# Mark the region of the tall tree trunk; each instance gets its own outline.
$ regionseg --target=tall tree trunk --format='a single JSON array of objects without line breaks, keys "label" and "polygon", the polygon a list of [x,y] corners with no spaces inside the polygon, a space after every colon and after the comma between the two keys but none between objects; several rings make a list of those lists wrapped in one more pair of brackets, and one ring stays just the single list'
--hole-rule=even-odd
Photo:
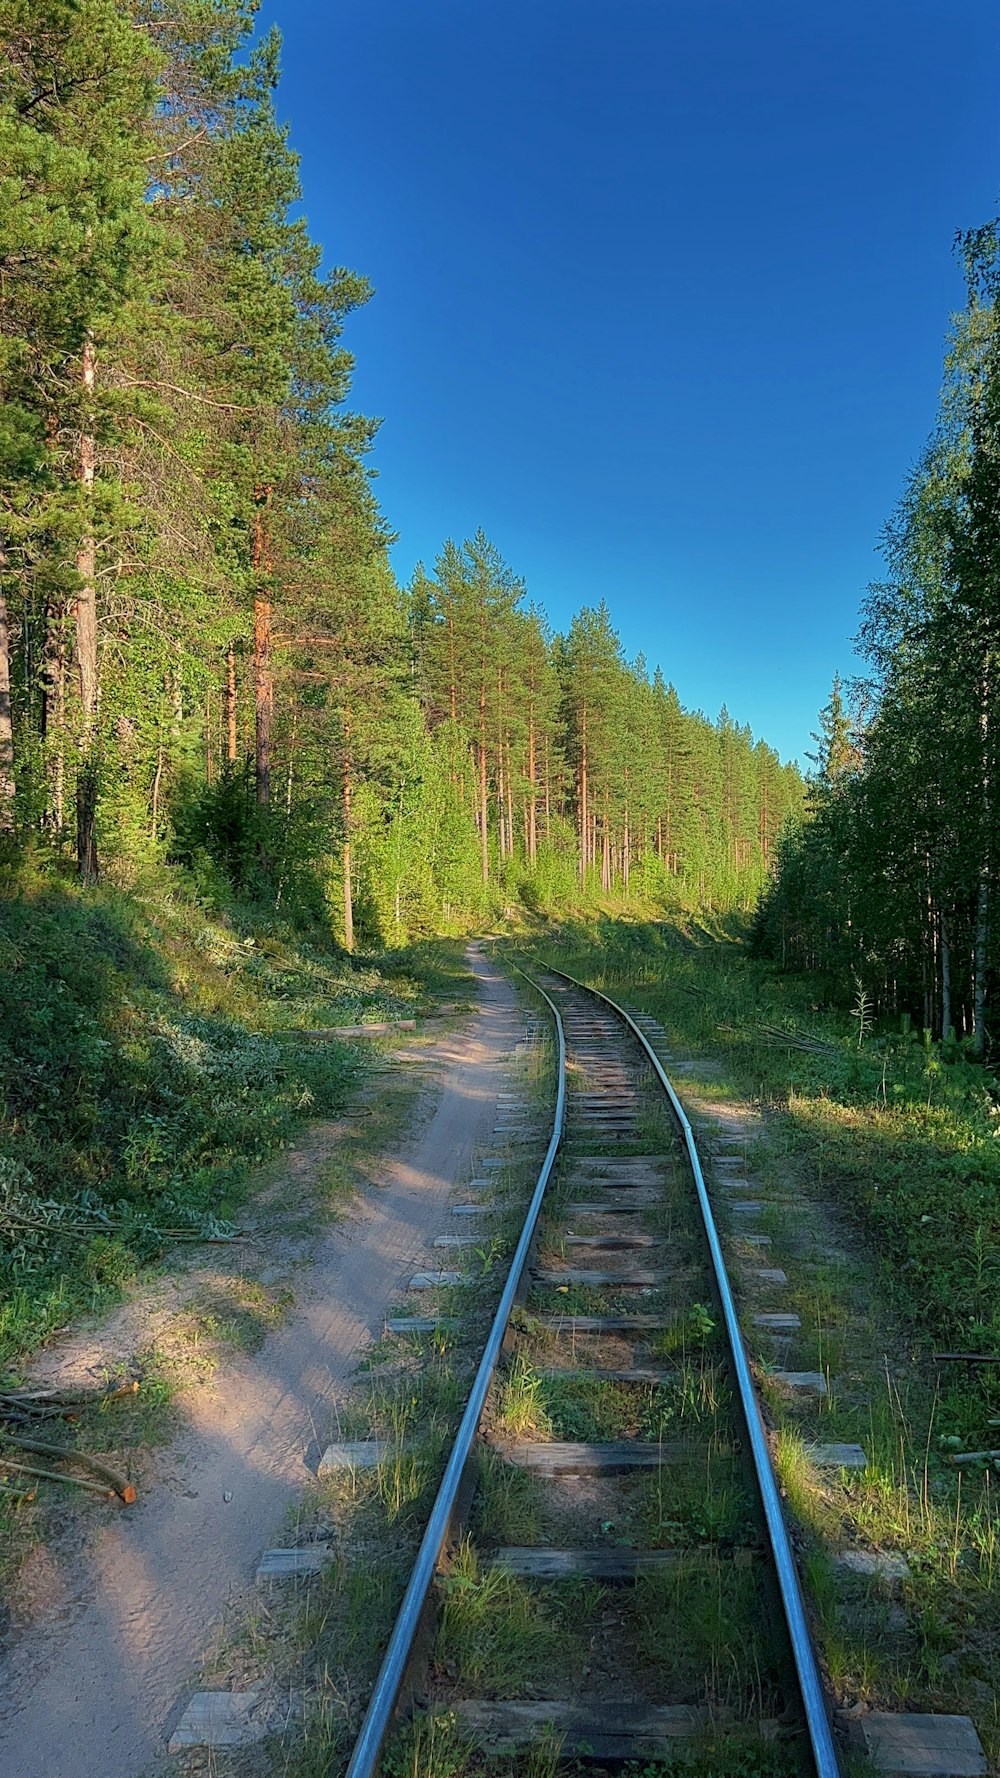
[{"label": "tall tree trunk", "polygon": [[259,808],[266,808],[270,803],[271,745],[273,710],[273,680],[271,664],[271,631],[272,609],[269,593],[269,584],[272,567],[266,515],[272,492],[270,485],[257,489],[253,539],[253,568],[255,584],[254,615],[255,711],[255,774],[256,800]]},{"label": "tall tree trunk", "polygon": [[507,852],[506,796],[509,796],[509,785],[506,781],[505,762],[504,731],[503,668],[499,667],[497,671],[497,732],[496,736],[497,758],[497,826],[499,859],[503,860]]},{"label": "tall tree trunk", "polygon": [[[11,833],[14,828],[15,775],[10,673],[10,646],[6,596],[3,583],[0,578],[0,833]],[[6,563],[5,553],[0,548],[0,576],[2,576]]]},{"label": "tall tree trunk", "polygon": [[345,723],[345,750],[343,764],[342,793],[342,814],[344,834],[342,852],[344,940],[345,949],[352,954],[354,949],[354,922],[352,864],[352,801],[351,762],[346,743],[349,732]]},{"label": "tall tree trunk", "polygon": [[943,910],[940,915],[941,995],[942,1038],[947,1039],[952,1022],[951,955],[950,938],[947,917]]},{"label": "tall tree trunk", "polygon": [[47,757],[52,762],[48,772],[52,824],[58,834],[64,821],[66,655],[64,620],[65,615],[62,604],[50,600],[46,610],[42,681],[41,733]]},{"label": "tall tree trunk", "polygon": [[534,864],[537,850],[537,798],[534,709],[533,702],[529,709],[528,748],[528,775],[529,787],[527,809],[527,827],[526,836],[528,859]]},{"label": "tall tree trunk", "polygon": [[580,872],[581,882],[585,881],[588,861],[589,833],[587,736],[587,708],[584,702],[581,711],[581,742],[579,788],[580,812]]},{"label": "tall tree trunk", "polygon": [[602,831],[602,861],[601,880],[602,890],[606,893],[610,893],[611,883],[610,829],[608,805],[608,792],[605,786]]},{"label": "tall tree trunk", "polygon": [[83,343],[81,366],[83,409],[78,464],[78,479],[82,489],[85,512],[84,531],[76,551],[76,569],[81,583],[75,595],[75,625],[80,704],[80,756],[77,779],[77,865],[83,881],[95,881],[99,873],[96,840],[96,820],[98,792],[95,752],[98,699],[98,648],[96,594],[96,550],[91,511],[96,465],[96,449],[93,428],[93,401],[96,379],[96,362],[93,338],[88,334]]},{"label": "tall tree trunk", "polygon": [[254,600],[255,715],[255,776],[256,800],[259,807],[266,808],[270,803],[271,739],[273,708],[273,681],[271,667],[271,602],[267,599],[258,595]]},{"label": "tall tree trunk", "polygon": [[479,817],[481,848],[481,867],[483,884],[489,881],[489,847],[488,824],[486,708],[486,675],[484,662],[481,667],[479,694],[478,769],[479,781]]},{"label": "tall tree trunk", "polygon": [[229,766],[235,765],[237,758],[237,685],[234,643],[230,641],[227,648],[225,694],[226,758]]},{"label": "tall tree trunk", "polygon": [[508,855],[514,857],[514,810],[513,773],[509,729],[506,744],[507,818],[507,847]]},{"label": "tall tree trunk", "polygon": [[985,1055],[985,1012],[988,953],[990,851],[990,808],[991,796],[989,751],[990,747],[988,682],[985,672],[981,689],[980,729],[981,739],[981,800],[982,820],[981,851],[977,892],[974,946],[973,1043],[974,1052],[979,1058]]}]

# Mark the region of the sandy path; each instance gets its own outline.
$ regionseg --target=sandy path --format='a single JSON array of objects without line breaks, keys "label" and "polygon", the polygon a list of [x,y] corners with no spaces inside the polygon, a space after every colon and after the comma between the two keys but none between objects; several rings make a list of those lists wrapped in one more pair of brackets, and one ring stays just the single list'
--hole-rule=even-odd
[{"label": "sandy path", "polygon": [[21,1632],[0,1668],[0,1773],[5,1778],[123,1778],[172,1769],[164,1748],[207,1643],[226,1606],[249,1585],[261,1550],[279,1535],[286,1510],[300,1493],[322,1438],[331,1428],[330,1400],[355,1366],[359,1347],[381,1330],[385,1307],[441,1223],[451,1191],[469,1177],[475,1149],[490,1138],[501,1060],[519,1035],[522,1023],[511,987],[473,946],[469,949],[479,988],[479,1008],[463,1034],[441,1040],[432,1053],[447,1067],[435,1111],[379,1170],[385,1189],[365,1194],[359,1213],[324,1237],[307,1273],[298,1277],[299,1306],[257,1354],[226,1363],[224,1386],[184,1400],[187,1424],[166,1454],[157,1485],[130,1513],[112,1514],[85,1551],[51,1556],[43,1586],[35,1585],[30,1622],[13,1602]]}]

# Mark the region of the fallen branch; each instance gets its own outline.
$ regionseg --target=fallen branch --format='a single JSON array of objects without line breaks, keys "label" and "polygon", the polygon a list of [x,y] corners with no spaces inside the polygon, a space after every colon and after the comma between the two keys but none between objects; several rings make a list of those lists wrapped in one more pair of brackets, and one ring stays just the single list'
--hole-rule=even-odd
[{"label": "fallen branch", "polygon": [[[100,1478],[111,1490],[127,1505],[134,1504],[137,1498],[135,1486],[108,1465],[84,1452],[25,1437],[17,1433],[0,1432],[0,1440],[8,1440],[19,1450],[78,1464]],[[4,1453],[0,1453],[0,1465],[11,1465],[11,1461]],[[57,1475],[55,1479],[78,1480],[74,1478]]]},{"label": "fallen branch", "polygon": [[934,1362],[965,1362],[977,1365],[993,1365],[1000,1364],[1000,1355],[959,1352],[934,1352],[932,1355]]},{"label": "fallen branch", "polygon": [[959,1466],[979,1462],[1000,1460],[1000,1449],[963,1453],[953,1453],[949,1459],[954,1465]]},{"label": "fallen branch", "polygon": [[4,1456],[0,1456],[0,1469],[28,1475],[66,1484],[99,1494],[106,1499],[115,1492],[104,1484],[73,1475],[26,1463]]}]

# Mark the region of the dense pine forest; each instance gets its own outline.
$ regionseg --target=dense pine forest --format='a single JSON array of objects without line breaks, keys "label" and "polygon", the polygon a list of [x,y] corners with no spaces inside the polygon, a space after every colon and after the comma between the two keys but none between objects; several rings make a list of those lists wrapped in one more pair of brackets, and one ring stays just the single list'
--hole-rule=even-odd
[{"label": "dense pine forest", "polygon": [[214,905],[232,898],[326,925],[347,950],[395,943],[491,917],[510,903],[545,909],[602,896],[654,897],[680,906],[752,907],[803,791],[798,772],[723,712],[715,723],[687,712],[659,671],[625,659],[607,607],[584,610],[557,636],[485,534],[443,545],[438,560],[401,588],[390,567],[391,530],[376,502],[368,457],[378,424],[352,411],[346,321],[372,294],[363,276],[324,267],[300,213],[296,159],[276,112],[277,37],[254,37],[255,0],[3,1],[0,112],[3,424],[0,433],[0,849],[13,870],[134,889],[174,868]]},{"label": "dense pine forest", "polygon": [[995,222],[959,238],[968,302],[953,326],[937,423],[885,534],[887,578],[869,589],[860,639],[871,675],[848,696],[838,679],[823,714],[810,797],[812,818],[783,838],[778,875],[763,900],[757,927],[758,948],[788,965],[819,971],[835,993],[855,995],[860,1007],[906,1014],[931,1035],[968,1042],[979,1055],[988,1047],[987,1003],[997,972],[996,902],[1000,867],[1000,433],[1000,224]]}]

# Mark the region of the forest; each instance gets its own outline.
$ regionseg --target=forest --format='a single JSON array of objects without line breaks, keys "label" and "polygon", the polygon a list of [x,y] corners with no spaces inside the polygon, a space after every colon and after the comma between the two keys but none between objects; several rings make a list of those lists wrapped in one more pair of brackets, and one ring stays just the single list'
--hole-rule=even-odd
[{"label": "forest", "polygon": [[4,1],[0,114],[3,422],[0,431],[0,857],[7,871],[136,891],[172,871],[212,906],[234,901],[325,928],[345,950],[371,949],[493,918],[510,904],[546,911],[611,896],[722,910],[752,907],[804,792],[800,773],[723,711],[716,722],[686,711],[660,670],[625,658],[607,605],[582,609],[559,636],[485,533],[443,543],[438,560],[399,586],[368,460],[378,423],[352,410],[348,317],[373,294],[363,275],[328,270],[300,215],[297,163],[277,110],[278,37],[255,35],[255,0]]},{"label": "forest", "polygon": [[967,304],[952,326],[937,422],[884,535],[887,577],[869,589],[859,638],[869,675],[847,693],[838,679],[823,714],[809,801],[812,818],[783,836],[775,879],[763,898],[756,929],[757,949],[788,966],[817,972],[835,996],[853,995],[874,1011],[905,1015],[930,1035],[984,1054],[989,1042],[987,1007],[997,974],[996,902],[1000,847],[1000,505],[1000,224],[994,221],[957,239],[967,286]]}]

